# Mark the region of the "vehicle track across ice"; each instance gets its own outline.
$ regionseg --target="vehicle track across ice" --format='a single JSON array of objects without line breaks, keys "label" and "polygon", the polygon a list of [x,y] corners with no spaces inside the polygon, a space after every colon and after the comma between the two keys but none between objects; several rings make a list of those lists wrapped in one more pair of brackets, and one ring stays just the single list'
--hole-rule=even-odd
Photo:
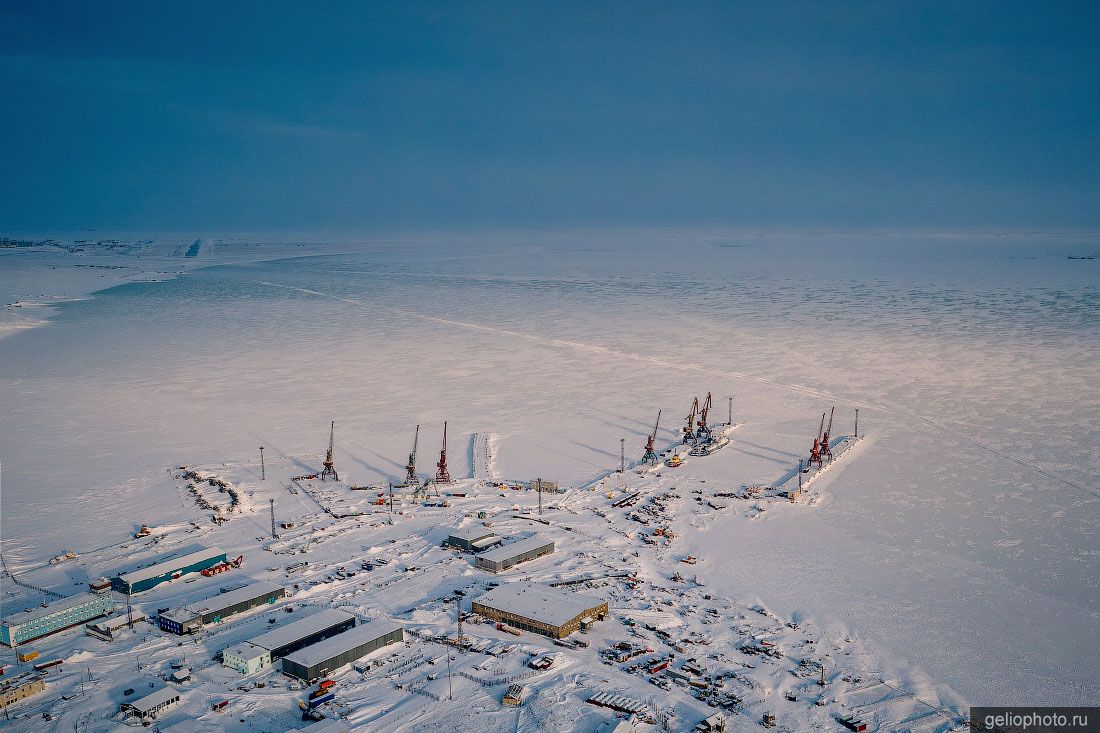
[{"label": "vehicle track across ice", "polygon": [[575,341],[549,338],[483,324],[429,315],[405,309],[381,305],[352,297],[266,281],[256,281],[261,285],[304,293],[431,322],[506,336],[552,346],[651,364],[680,371],[692,372],[749,381],[858,408],[876,411],[916,421],[929,430],[961,439],[980,449],[1096,498],[1100,498],[1100,490],[1086,486],[986,444],[979,439],[943,425],[931,419],[895,405],[868,402],[801,385],[786,383],[766,377],[735,371],[675,362],[647,355],[620,351],[602,346]]}]

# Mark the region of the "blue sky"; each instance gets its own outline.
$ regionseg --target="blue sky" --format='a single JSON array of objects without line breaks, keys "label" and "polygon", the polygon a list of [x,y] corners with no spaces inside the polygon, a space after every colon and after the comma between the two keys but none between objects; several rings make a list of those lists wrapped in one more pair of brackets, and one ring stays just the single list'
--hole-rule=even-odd
[{"label": "blue sky", "polygon": [[1098,10],[1096,3],[416,3],[283,4],[279,3],[7,3],[0,4],[0,161],[0,229],[12,232],[96,228],[160,231],[458,229],[656,226],[1095,228],[1100,222]]}]

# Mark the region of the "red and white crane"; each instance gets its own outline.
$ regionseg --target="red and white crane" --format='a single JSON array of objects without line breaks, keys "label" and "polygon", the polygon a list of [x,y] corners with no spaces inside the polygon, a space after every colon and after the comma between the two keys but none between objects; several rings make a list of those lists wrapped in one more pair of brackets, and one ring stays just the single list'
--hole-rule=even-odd
[{"label": "red and white crane", "polygon": [[823,411],[817,436],[814,440],[807,466],[807,471],[809,466],[816,463],[820,469],[822,467],[821,440],[823,436],[825,414]]},{"label": "red and white crane", "polygon": [[451,483],[451,477],[448,470],[447,463],[447,422],[445,421],[442,447],[440,457],[440,459],[437,464],[437,470],[434,481],[438,484],[447,484]]},{"label": "red and white crane", "polygon": [[835,408],[835,406],[830,409],[828,424],[824,431],[821,446],[821,455],[830,460],[832,459],[832,453],[830,445],[830,436]]}]

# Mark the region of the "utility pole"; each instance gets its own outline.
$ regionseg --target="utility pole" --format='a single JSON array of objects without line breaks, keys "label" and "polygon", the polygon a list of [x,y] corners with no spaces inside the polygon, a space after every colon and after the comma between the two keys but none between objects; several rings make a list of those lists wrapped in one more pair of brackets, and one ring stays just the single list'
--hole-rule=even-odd
[{"label": "utility pole", "polygon": [[625,473],[625,438],[621,438],[620,465],[620,473]]},{"label": "utility pole", "polygon": [[537,478],[536,480],[538,495],[538,514],[541,515],[542,513],[542,501],[541,497],[542,491],[542,487],[541,478]]},{"label": "utility pole", "polygon": [[131,601],[131,587],[129,583],[127,583],[127,602],[128,624],[129,629],[133,630],[133,617]]},{"label": "utility pole", "polygon": [[451,660],[451,650],[446,650],[447,658],[447,668],[448,690],[448,700],[453,699],[452,694],[452,689],[451,666],[450,662]]},{"label": "utility pole", "polygon": [[733,396],[728,396],[729,404],[729,410],[728,425],[732,426],[732,402]]},{"label": "utility pole", "polygon": [[389,510],[392,515],[393,512],[393,485],[390,481],[389,488]]},{"label": "utility pole", "polygon": [[855,437],[858,438],[858,416],[859,410],[857,407],[855,410]]},{"label": "utility pole", "polygon": [[276,528],[275,516],[274,511],[274,498],[269,498],[270,507],[271,529],[272,539],[278,539]]},{"label": "utility pole", "polygon": [[264,452],[264,448],[261,444],[259,447],[261,462],[261,481],[265,480],[265,470],[264,455],[263,450]]}]

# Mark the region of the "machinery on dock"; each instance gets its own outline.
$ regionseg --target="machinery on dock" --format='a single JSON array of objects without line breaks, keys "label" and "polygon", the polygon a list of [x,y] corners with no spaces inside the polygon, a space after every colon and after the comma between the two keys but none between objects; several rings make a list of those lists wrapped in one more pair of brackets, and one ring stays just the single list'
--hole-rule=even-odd
[{"label": "machinery on dock", "polygon": [[437,464],[437,471],[434,480],[435,484],[450,484],[452,480],[448,470],[447,461],[447,423],[445,420],[444,427],[443,440],[440,458]]},{"label": "machinery on dock", "polygon": [[708,392],[702,407],[700,413],[695,436],[697,442],[705,443],[709,442],[713,439],[712,432],[707,424],[708,415],[712,405],[712,393]]},{"label": "machinery on dock", "polygon": [[824,427],[825,413],[822,414],[818,433],[814,440],[808,461],[804,470],[808,471],[811,465],[816,463],[819,469],[822,467],[822,452],[821,447]]},{"label": "machinery on dock", "polygon": [[323,464],[323,469],[319,476],[321,482],[330,479],[338,482],[339,478],[334,466],[334,459],[333,455],[334,449],[334,420],[330,427],[330,441],[325,460]]},{"label": "machinery on dock", "polygon": [[655,450],[655,442],[661,415],[661,411],[659,410],[656,423],[652,434],[648,436],[644,454],[642,460],[643,464],[654,466],[658,464],[659,460]]},{"label": "machinery on dock", "polygon": [[824,431],[821,444],[821,455],[826,459],[831,461],[832,457],[832,453],[830,445],[830,436],[835,408],[835,406],[830,409],[828,424]]},{"label": "machinery on dock", "polygon": [[686,424],[683,431],[682,443],[696,445],[698,440],[697,436],[695,432],[696,418],[699,412],[699,402],[697,397],[695,397],[690,412],[686,419]]},{"label": "machinery on dock", "polygon": [[413,486],[417,484],[418,480],[416,474],[416,460],[418,441],[419,425],[417,425],[414,435],[414,443],[411,451],[409,455],[406,467],[406,476],[404,486]]}]

